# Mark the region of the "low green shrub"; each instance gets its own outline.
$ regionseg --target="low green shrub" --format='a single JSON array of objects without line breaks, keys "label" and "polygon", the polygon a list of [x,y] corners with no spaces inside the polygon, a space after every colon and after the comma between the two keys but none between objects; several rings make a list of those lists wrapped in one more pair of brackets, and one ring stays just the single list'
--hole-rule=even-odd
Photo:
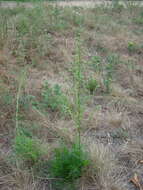
[{"label": "low green shrub", "polygon": [[31,164],[35,164],[35,162],[37,162],[41,156],[42,156],[43,152],[39,143],[37,140],[30,137],[26,135],[22,132],[22,133],[17,134],[15,138],[14,147],[14,151],[15,153],[22,161],[27,162]]},{"label": "low green shrub", "polygon": [[63,93],[60,86],[57,84],[56,84],[52,87],[50,87],[47,81],[44,85],[44,87],[42,93],[42,99],[43,97],[42,103],[43,107],[48,108],[49,108],[53,111],[60,111],[62,113],[67,113],[68,111],[68,100],[67,98]]},{"label": "low green shrub", "polygon": [[94,94],[93,93],[99,86],[97,80],[93,78],[90,78],[88,81],[86,86],[87,88],[90,92],[90,94]]},{"label": "low green shrub", "polygon": [[77,179],[81,177],[84,169],[89,163],[89,161],[85,155],[82,148],[79,148],[79,145],[75,144],[70,148],[66,146],[63,146],[56,149],[55,150],[55,156],[51,162],[50,172],[53,177],[59,178],[63,180],[65,182],[72,182]]}]

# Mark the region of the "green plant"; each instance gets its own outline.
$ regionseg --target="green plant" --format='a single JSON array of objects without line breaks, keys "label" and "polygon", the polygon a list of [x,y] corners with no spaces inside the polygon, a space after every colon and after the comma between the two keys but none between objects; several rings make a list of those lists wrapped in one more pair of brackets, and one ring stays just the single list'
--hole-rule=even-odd
[{"label": "green plant", "polygon": [[26,68],[24,69],[23,69],[21,73],[20,80],[18,88],[18,90],[16,98],[16,106],[15,121],[16,124],[15,129],[15,134],[17,134],[19,125],[19,115],[20,103],[20,99],[22,91],[22,89],[24,85],[25,80],[27,72],[27,68]]},{"label": "green plant", "polygon": [[112,131],[111,136],[114,138],[126,139],[129,138],[129,134],[128,131],[122,128],[118,128],[118,129]]},{"label": "green plant", "polygon": [[13,148],[16,155],[22,160],[31,164],[33,164],[38,161],[38,160],[44,152],[42,150],[40,144],[36,139],[32,138],[32,134],[28,133],[30,132],[23,129],[20,129],[19,120],[19,116],[20,106],[25,106],[23,105],[28,104],[30,99],[34,97],[32,96],[26,96],[22,95],[22,90],[24,86],[25,79],[26,77],[27,71],[25,68],[21,73],[19,87],[18,85],[18,90],[16,98],[16,114],[15,118],[16,122],[15,132],[15,136]]},{"label": "green plant", "polygon": [[110,87],[111,85],[112,80],[113,82],[113,77],[115,70],[116,67],[120,62],[119,56],[112,54],[114,55],[109,55],[106,59],[106,63],[104,69],[104,76],[103,80],[104,79],[103,81],[106,88],[106,92],[109,93],[111,89]]},{"label": "green plant", "polygon": [[24,110],[28,110],[32,101],[33,101],[35,97],[30,95],[24,94],[22,94],[19,98],[19,107],[23,109]]},{"label": "green plant", "polygon": [[143,17],[136,17],[138,18],[134,18],[134,22],[139,25],[143,25]]},{"label": "green plant", "polygon": [[83,89],[83,67],[82,52],[81,45],[82,43],[80,39],[80,33],[78,30],[77,34],[76,45],[76,52],[75,59],[73,65],[73,78],[74,92],[75,110],[76,110],[73,114],[73,116],[75,123],[77,131],[78,137],[79,147],[80,149],[81,139],[81,123],[83,116],[84,109],[83,108],[83,101],[82,97]]},{"label": "green plant", "polygon": [[7,92],[0,95],[2,96],[0,98],[3,104],[3,105],[7,106],[8,105],[12,105],[14,100],[14,98],[12,94],[9,93],[11,92]]},{"label": "green plant", "polygon": [[16,27],[18,34],[22,36],[28,33],[29,33],[30,29],[30,23],[28,17],[26,16],[23,17],[22,15],[21,18],[20,16],[16,24]]},{"label": "green plant", "polygon": [[129,53],[138,53],[138,54],[142,53],[142,46],[133,42],[128,42],[128,48],[127,46]]},{"label": "green plant", "polygon": [[30,162],[28,163],[33,164],[38,161],[42,154],[43,154],[43,150],[42,152],[41,147],[38,141],[37,140],[30,137],[26,135],[22,132],[18,132],[20,133],[16,135],[14,144],[13,148],[14,146],[14,151],[18,157],[22,160],[26,162]]},{"label": "green plant", "polygon": [[[71,113],[75,122],[76,127],[78,136],[77,137],[77,143],[72,143],[74,144],[70,147],[63,145],[56,149],[55,150],[54,158],[53,159],[50,164],[50,172],[53,177],[59,178],[63,184],[67,183],[67,182],[72,184],[75,180],[81,177],[84,169],[89,163],[89,161],[85,155],[85,154],[81,145],[81,125],[83,114],[82,96],[83,88],[83,81],[82,64],[83,64],[81,52],[81,46],[80,35],[78,32],[78,36],[76,40],[77,44],[76,49],[76,54],[72,69],[74,89],[73,88],[74,93],[75,109]],[[52,94],[56,92],[57,93],[55,94],[61,95],[61,91],[60,93],[59,88],[56,87],[56,91],[55,90],[53,91],[52,89]],[[48,94],[49,94],[49,87],[48,89]],[[48,95],[48,98],[45,99],[49,99],[49,95]]]},{"label": "green plant", "polygon": [[124,9],[124,5],[120,4],[120,1],[118,0],[112,0],[113,6],[113,10],[119,13]]},{"label": "green plant", "polygon": [[83,25],[84,21],[84,15],[80,14],[81,13],[77,11],[79,10],[76,10],[73,15],[73,21],[74,25],[79,26],[79,27]]},{"label": "green plant", "polygon": [[124,1],[125,3],[125,5],[127,9],[131,14],[132,12],[133,14],[134,10],[138,10],[139,7],[141,7],[140,3],[142,2],[140,1],[135,1],[137,2],[131,1],[126,1],[128,0]]},{"label": "green plant", "polygon": [[119,4],[119,0],[112,0],[113,6],[117,6]]},{"label": "green plant", "polygon": [[139,25],[143,25],[143,12],[142,9],[140,13],[137,17],[133,18],[133,20],[134,22]]},{"label": "green plant", "polygon": [[88,81],[86,86],[88,90],[89,90],[92,95],[93,93],[99,86],[97,80],[93,78],[90,78]]},{"label": "green plant", "polygon": [[51,166],[50,171],[52,176],[58,178],[59,178],[66,182],[71,182],[80,177],[81,177],[83,171],[86,166],[88,165],[89,161],[86,157],[81,147],[79,149],[79,145],[77,144],[75,144],[70,148],[64,145],[56,149],[55,150],[55,155],[52,161],[51,162]]},{"label": "green plant", "polygon": [[42,99],[43,97],[42,103],[43,107],[47,108],[48,107],[53,111],[60,111],[62,113],[67,113],[68,111],[68,100],[67,98],[63,93],[60,86],[57,84],[56,84],[52,87],[49,86],[48,82],[45,82],[44,87],[42,93]]},{"label": "green plant", "polygon": [[0,18],[0,48],[4,46],[2,45],[4,45],[6,40],[7,40],[8,32],[8,19],[6,15],[1,15]]},{"label": "green plant", "polygon": [[129,53],[133,53],[137,51],[138,49],[138,47],[136,43],[132,42],[128,42],[128,44],[127,48],[129,52]]},{"label": "green plant", "polygon": [[91,58],[91,62],[93,69],[94,67],[95,72],[101,72],[102,70],[102,60],[101,56],[94,56]]}]

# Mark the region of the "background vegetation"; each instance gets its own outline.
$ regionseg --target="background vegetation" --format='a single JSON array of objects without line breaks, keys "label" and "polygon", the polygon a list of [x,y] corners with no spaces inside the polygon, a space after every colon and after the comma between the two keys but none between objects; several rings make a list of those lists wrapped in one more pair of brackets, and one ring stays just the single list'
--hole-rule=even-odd
[{"label": "background vegetation", "polygon": [[129,3],[125,7],[117,3],[112,6],[97,6],[89,8],[73,7],[60,7],[38,3],[29,7],[18,6],[14,8],[0,8],[0,130],[0,189],[23,190],[42,190],[46,189],[59,190],[63,189],[67,190],[78,189],[86,190],[95,189],[99,190],[142,189],[143,153],[143,72],[143,42],[142,38],[143,30],[143,7]]}]

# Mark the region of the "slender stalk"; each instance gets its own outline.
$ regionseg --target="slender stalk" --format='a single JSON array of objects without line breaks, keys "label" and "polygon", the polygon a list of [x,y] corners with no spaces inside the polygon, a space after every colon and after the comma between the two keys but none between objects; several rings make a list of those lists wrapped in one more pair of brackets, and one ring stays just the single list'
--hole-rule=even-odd
[{"label": "slender stalk", "polygon": [[18,90],[16,98],[16,109],[15,120],[16,124],[15,129],[15,133],[18,133],[19,129],[18,131],[19,123],[18,119],[19,113],[19,101],[21,94],[22,89],[26,74],[26,68],[23,72],[22,70],[20,81],[18,88]]},{"label": "slender stalk", "polygon": [[77,64],[78,68],[76,69],[78,69],[77,74],[78,79],[77,84],[77,126],[79,138],[79,148],[81,145],[80,146],[81,138],[81,131],[80,133],[81,129],[81,55],[80,48],[78,45],[78,60]]},{"label": "slender stalk", "polygon": [[76,59],[75,57],[74,68],[74,78],[75,94],[75,98],[76,110],[76,114],[75,121],[77,129],[78,135],[78,140],[79,148],[81,148],[81,128],[82,112],[82,103],[81,98],[82,90],[81,86],[82,88],[82,66],[81,49],[81,45],[80,38],[77,39]]}]

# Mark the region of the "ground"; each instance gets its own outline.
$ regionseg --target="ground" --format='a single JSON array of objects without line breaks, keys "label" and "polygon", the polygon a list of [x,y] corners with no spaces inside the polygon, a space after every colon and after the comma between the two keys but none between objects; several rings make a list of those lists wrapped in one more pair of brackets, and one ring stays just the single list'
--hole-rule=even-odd
[{"label": "ground", "polygon": [[[143,72],[143,8],[136,5],[129,4],[126,8],[118,4],[112,7],[107,7],[102,5],[88,8],[72,7],[54,7],[50,5],[44,6],[40,3],[31,8],[26,8],[19,6],[12,9],[6,8],[0,8],[0,125],[0,189],[5,190],[32,190],[57,189],[54,185],[55,180],[46,175],[42,165],[40,168],[40,174],[35,171],[36,164],[28,160],[24,160],[20,153],[16,154],[15,147],[15,140],[19,130],[30,138],[36,140],[38,146],[47,151],[44,154],[35,149],[31,156],[40,154],[39,159],[42,163],[53,158],[53,152],[54,148],[60,146],[61,139],[69,146],[74,142],[78,132],[77,127],[77,112],[78,108],[77,95],[80,80],[80,84],[81,110],[80,125],[81,142],[84,146],[90,159],[90,166],[87,167],[80,178],[77,182],[76,189],[89,190],[94,189],[98,190],[143,189]],[[80,71],[81,77],[77,71],[79,68],[79,63],[82,68]]]}]

